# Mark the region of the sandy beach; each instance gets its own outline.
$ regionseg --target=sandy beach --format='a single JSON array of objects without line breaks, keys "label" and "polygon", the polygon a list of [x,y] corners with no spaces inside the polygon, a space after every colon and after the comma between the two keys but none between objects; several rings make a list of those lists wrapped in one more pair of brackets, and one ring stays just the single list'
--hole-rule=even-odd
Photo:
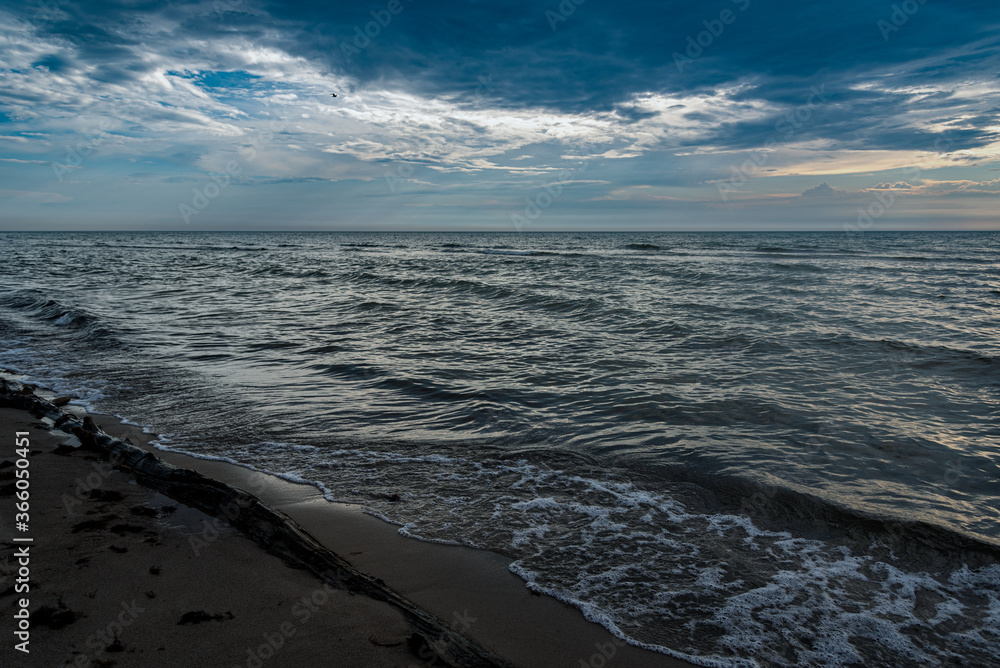
[{"label": "sandy beach", "polygon": [[[3,433],[30,432],[31,456],[30,592],[15,595],[13,584],[2,592],[6,634],[0,653],[4,666],[159,666],[362,665],[397,667],[428,664],[409,649],[410,630],[402,616],[390,606],[325,585],[309,573],[289,567],[241,535],[203,513],[177,503],[112,470],[95,453],[57,447],[62,440],[25,412],[5,407],[0,412]],[[14,650],[10,626],[20,597],[30,600],[31,624],[29,654]],[[11,528],[12,512],[4,513],[3,579],[11,583],[17,568]],[[200,549],[193,540],[205,526],[220,527]],[[3,494],[4,509],[13,510],[12,496],[7,488]],[[4,488],[12,468],[4,457]]]},{"label": "sandy beach", "polygon": [[[248,490],[339,558],[341,554],[362,580],[327,570],[323,579],[292,557],[269,554],[260,535],[254,541],[232,527],[221,512],[216,518],[148,487],[143,475],[116,468],[99,446],[80,447],[80,438],[53,428],[53,419],[42,419],[8,403],[0,411],[1,430],[9,446],[0,458],[4,577],[13,583],[26,544],[29,557],[28,593],[17,593],[14,583],[0,592],[7,637],[0,650],[4,666],[397,666],[453,665],[540,666],[684,666],[684,662],[624,644],[600,626],[586,621],[578,610],[531,592],[507,568],[510,559],[489,552],[427,543],[401,537],[393,527],[350,506],[327,503],[312,486],[294,484],[236,466],[156,451],[165,463],[196,470],[225,485]],[[30,525],[26,533],[15,532],[15,433],[29,433]],[[94,416],[102,429],[148,450],[150,437],[107,416]],[[23,597],[31,614],[26,654],[9,641]],[[32,542],[13,542],[26,535]]]}]

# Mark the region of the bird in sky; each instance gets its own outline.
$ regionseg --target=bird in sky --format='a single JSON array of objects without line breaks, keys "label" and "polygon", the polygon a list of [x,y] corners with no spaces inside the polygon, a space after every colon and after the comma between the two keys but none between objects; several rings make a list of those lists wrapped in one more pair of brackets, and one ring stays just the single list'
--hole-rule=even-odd
[{"label": "bird in sky", "polygon": [[337,97],[337,94],[335,93],[330,94],[333,96],[331,97],[335,97],[333,98]]}]

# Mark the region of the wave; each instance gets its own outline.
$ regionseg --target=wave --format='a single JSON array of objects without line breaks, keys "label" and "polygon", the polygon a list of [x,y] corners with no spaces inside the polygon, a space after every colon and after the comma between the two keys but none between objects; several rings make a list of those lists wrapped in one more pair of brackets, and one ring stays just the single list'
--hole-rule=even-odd
[{"label": "wave", "polygon": [[887,339],[863,339],[859,338],[858,341],[868,345],[878,345],[888,350],[895,351],[902,351],[913,354],[915,358],[925,358],[923,359],[914,359],[915,366],[922,366],[948,363],[953,362],[969,362],[979,365],[993,366],[1000,363],[1000,358],[980,351],[957,348],[941,345],[913,344],[902,341]]},{"label": "wave", "polygon": [[100,319],[96,315],[85,309],[65,304],[57,300],[48,298],[40,292],[33,290],[24,290],[6,294],[0,298],[0,305],[19,311],[36,319],[46,321],[57,327],[83,331],[92,336],[104,335],[111,336],[111,332],[100,327]]},{"label": "wave", "polygon": [[807,263],[799,262],[794,264],[784,263],[773,263],[772,266],[778,269],[793,271],[817,273],[824,273],[828,271],[822,267]]},{"label": "wave", "polygon": [[353,311],[370,312],[393,313],[408,310],[408,309],[397,304],[372,300],[355,302],[349,309]]},{"label": "wave", "polygon": [[479,252],[488,255],[500,255],[523,256],[554,256],[561,255],[561,253],[548,251],[528,250],[487,249],[484,249]]},{"label": "wave", "polygon": [[285,277],[298,279],[313,278],[329,278],[330,274],[324,270],[320,269],[302,269],[298,270],[285,265],[276,265],[265,267],[259,267],[249,271],[250,275]]},{"label": "wave", "polygon": [[[161,245],[97,242],[91,242],[89,246],[101,249],[115,249],[161,250],[180,251],[229,251],[233,250],[253,252],[268,251],[268,247],[254,246],[241,246],[235,245],[225,246],[215,245],[193,244],[182,242],[174,242],[170,244],[159,244]],[[51,243],[45,246],[51,248],[72,248],[79,249],[82,245],[78,243],[69,244]],[[282,244],[277,247],[292,247],[292,245]]]},{"label": "wave", "polygon": [[[345,280],[362,284],[371,283],[382,284],[395,290],[406,289],[419,293],[445,290],[461,294],[473,294],[492,302],[503,302],[521,309],[531,309],[564,314],[592,317],[608,310],[609,306],[602,300],[589,297],[573,297],[538,293],[515,284],[509,287],[469,278],[443,278],[432,276],[416,278],[400,278],[392,276],[363,271],[361,272],[348,272],[341,275]],[[617,315],[626,315],[620,311]]]},{"label": "wave", "polygon": [[[992,641],[1000,623],[989,611],[1000,603],[1000,546],[973,540],[939,527],[897,519],[866,516],[790,490],[748,484],[738,479],[674,477],[652,486],[616,469],[575,458],[521,452],[504,457],[470,456],[467,446],[428,445],[417,452],[378,447],[350,448],[268,442],[249,445],[233,457],[261,469],[316,485],[328,500],[360,504],[367,513],[404,527],[406,535],[423,540],[491,549],[515,559],[511,568],[533,591],[548,594],[582,610],[585,616],[628,642],[709,666],[840,666],[842,657],[869,665],[899,665],[915,660],[935,664],[957,653],[974,666],[1000,660],[1000,649]],[[819,645],[806,627],[828,639]]]}]

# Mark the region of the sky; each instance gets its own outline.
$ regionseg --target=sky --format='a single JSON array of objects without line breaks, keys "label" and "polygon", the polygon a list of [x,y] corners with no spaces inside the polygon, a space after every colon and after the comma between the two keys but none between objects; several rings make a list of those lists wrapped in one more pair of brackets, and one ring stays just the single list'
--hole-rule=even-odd
[{"label": "sky", "polygon": [[816,3],[799,0],[625,1],[378,0],[277,2],[242,0],[175,2],[51,0],[22,2],[0,1],[0,230],[648,230],[1000,230],[1000,4],[993,0],[844,0]]}]

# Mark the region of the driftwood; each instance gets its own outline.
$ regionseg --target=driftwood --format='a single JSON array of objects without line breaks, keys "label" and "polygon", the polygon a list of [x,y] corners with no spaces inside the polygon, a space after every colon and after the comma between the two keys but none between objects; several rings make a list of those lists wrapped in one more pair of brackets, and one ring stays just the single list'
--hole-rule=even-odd
[{"label": "driftwood", "polygon": [[46,417],[54,421],[54,427],[77,437],[85,448],[102,453],[118,468],[133,474],[137,481],[178,501],[226,521],[254,541],[292,566],[307,569],[329,585],[390,604],[402,613],[413,629],[408,645],[418,656],[435,665],[447,665],[459,668],[514,668],[511,664],[448,627],[438,619],[388,587],[383,581],[360,572],[342,557],[322,545],[285,513],[270,507],[250,493],[207,477],[197,472],[168,464],[149,452],[107,434],[89,416],[81,420],[36,395],[33,387],[0,378],[0,402],[29,411],[37,417]]}]

